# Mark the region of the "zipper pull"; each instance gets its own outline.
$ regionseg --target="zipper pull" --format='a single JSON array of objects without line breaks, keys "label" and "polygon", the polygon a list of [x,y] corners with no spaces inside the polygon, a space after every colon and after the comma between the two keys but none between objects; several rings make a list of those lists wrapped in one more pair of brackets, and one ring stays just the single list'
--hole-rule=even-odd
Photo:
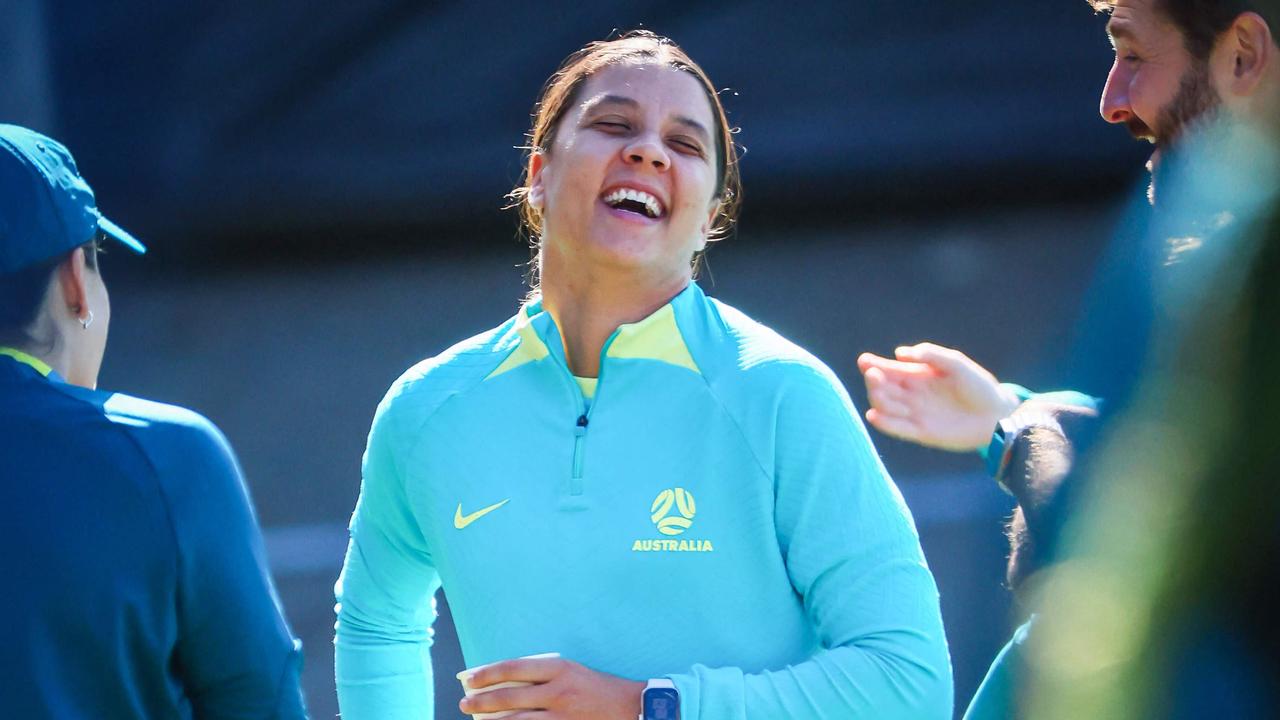
[{"label": "zipper pull", "polygon": [[583,492],[582,469],[585,438],[588,422],[588,418],[584,412],[577,420],[574,431],[575,435],[572,470],[570,482],[570,496],[580,496]]}]

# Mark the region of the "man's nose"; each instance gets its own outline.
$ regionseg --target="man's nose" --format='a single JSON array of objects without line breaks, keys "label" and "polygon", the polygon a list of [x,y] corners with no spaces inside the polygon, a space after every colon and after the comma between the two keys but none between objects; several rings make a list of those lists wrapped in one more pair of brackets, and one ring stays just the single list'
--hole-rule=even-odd
[{"label": "man's nose", "polygon": [[1110,123],[1124,123],[1134,116],[1129,99],[1129,74],[1121,65],[1118,59],[1111,68],[1104,86],[1100,102],[1100,113],[1103,119]]}]

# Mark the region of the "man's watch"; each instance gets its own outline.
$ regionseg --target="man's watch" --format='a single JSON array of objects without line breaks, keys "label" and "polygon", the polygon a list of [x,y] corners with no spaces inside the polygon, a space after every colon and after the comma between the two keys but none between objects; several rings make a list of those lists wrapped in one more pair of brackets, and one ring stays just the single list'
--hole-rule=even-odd
[{"label": "man's watch", "polygon": [[680,702],[678,690],[670,679],[661,678],[649,680],[642,694],[642,704],[641,713],[638,720],[680,720]]}]

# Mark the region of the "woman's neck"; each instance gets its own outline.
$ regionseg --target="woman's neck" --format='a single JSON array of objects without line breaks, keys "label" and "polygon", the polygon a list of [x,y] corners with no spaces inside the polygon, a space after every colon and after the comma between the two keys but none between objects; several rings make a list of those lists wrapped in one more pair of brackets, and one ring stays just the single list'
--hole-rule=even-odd
[{"label": "woman's neck", "polygon": [[552,315],[560,332],[568,365],[573,374],[580,377],[598,377],[603,346],[619,326],[641,320],[655,312],[683,290],[692,280],[690,273],[657,280],[636,277],[635,273],[620,272],[567,273],[556,267],[543,265],[541,269],[541,291],[544,309]]},{"label": "woman's neck", "polygon": [[[0,348],[17,352],[12,355],[24,364],[31,364],[43,374],[47,370],[51,370],[60,377],[65,379],[71,376],[71,366],[70,357],[64,345],[60,343],[55,346],[39,349],[31,347],[27,344],[10,344],[0,343]],[[34,364],[28,361],[35,360]]]},{"label": "woman's neck", "polygon": [[92,389],[96,388],[98,371],[96,367],[91,370],[84,366],[85,353],[82,335],[86,334],[78,319],[69,314],[59,317],[42,310],[33,324],[25,330],[29,342],[9,346],[35,358],[46,365],[66,382]]}]

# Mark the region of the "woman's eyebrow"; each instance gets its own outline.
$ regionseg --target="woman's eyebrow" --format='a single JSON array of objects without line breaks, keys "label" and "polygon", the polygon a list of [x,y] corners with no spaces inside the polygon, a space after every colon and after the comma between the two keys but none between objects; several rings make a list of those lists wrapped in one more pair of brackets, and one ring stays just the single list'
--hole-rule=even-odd
[{"label": "woman's eyebrow", "polygon": [[626,96],[611,94],[604,94],[591,98],[584,103],[584,110],[589,111],[594,110],[607,105],[620,105],[632,109],[639,108],[639,103],[634,99]]}]

